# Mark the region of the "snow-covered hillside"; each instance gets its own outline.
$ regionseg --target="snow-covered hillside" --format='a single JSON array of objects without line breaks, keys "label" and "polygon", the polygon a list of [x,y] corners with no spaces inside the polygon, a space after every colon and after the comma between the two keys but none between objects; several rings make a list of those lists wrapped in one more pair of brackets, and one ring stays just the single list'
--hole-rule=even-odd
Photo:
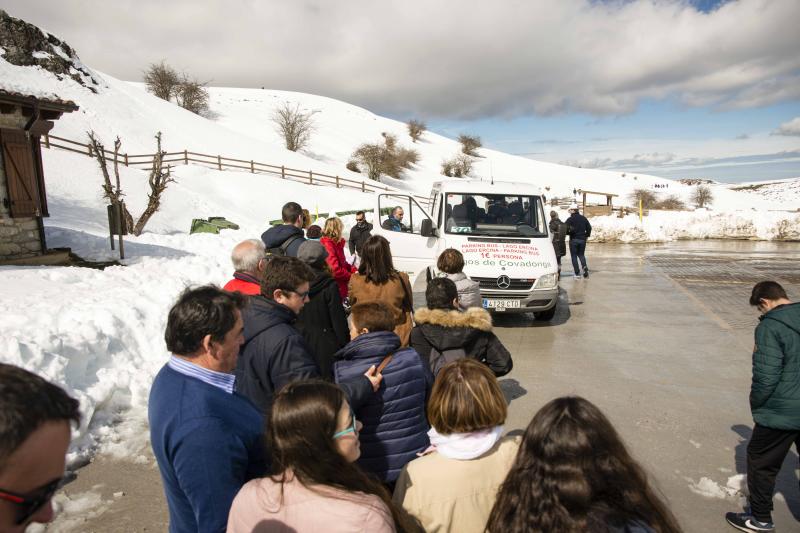
[{"label": "snow-covered hillside", "polygon": [[767,181],[751,182],[740,183],[728,185],[728,189],[750,195],[751,197],[762,198],[772,201],[779,204],[785,209],[800,210],[800,177],[787,179]]}]

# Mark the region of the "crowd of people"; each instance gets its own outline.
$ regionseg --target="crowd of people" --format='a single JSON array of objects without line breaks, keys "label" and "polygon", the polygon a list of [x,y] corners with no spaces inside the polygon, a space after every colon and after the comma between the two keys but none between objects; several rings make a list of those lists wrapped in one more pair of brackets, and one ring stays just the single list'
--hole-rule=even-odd
[{"label": "crowd of people", "polygon": [[[148,409],[151,444],[163,482],[172,532],[302,532],[306,531],[447,532],[547,532],[674,533],[682,528],[601,410],[586,399],[569,395],[552,400],[537,412],[521,435],[506,435],[507,402],[497,379],[513,370],[512,356],[493,332],[489,312],[474,305],[478,289],[463,273],[463,258],[457,250],[446,250],[437,262],[443,275],[427,282],[425,307],[415,309],[409,277],[395,268],[387,239],[357,230],[351,250],[358,251],[358,267],[346,261],[341,220],[327,219],[318,242],[304,234],[305,215],[297,203],[285,204],[282,224],[236,246],[231,255],[235,276],[221,289],[212,285],[185,289],[169,311],[164,336],[169,356],[153,382]],[[22,369],[0,363],[0,531],[23,531],[28,523],[52,519],[51,499],[62,479],[71,423],[79,423],[78,404],[61,389]],[[792,442],[800,444],[800,354],[800,312],[776,282],[756,285],[750,301],[763,315],[756,336],[752,404],[756,425],[747,458],[752,512],[728,514],[728,522],[745,531],[771,531],[771,497],[776,473]]]}]

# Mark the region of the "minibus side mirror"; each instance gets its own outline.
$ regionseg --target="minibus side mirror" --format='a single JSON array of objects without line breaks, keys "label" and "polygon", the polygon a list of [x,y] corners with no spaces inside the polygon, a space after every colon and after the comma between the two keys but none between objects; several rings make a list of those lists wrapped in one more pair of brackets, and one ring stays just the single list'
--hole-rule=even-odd
[{"label": "minibus side mirror", "polygon": [[433,221],[429,218],[424,218],[421,223],[420,234],[424,237],[430,237],[435,236],[435,231],[433,227]]}]

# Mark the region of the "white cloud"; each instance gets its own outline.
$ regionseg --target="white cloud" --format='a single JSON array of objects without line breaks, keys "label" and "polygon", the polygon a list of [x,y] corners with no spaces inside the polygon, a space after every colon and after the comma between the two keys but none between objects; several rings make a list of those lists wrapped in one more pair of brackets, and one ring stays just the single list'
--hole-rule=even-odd
[{"label": "white cloud", "polygon": [[777,130],[773,133],[777,135],[788,136],[800,136],[800,117],[796,117],[791,120],[780,125]]},{"label": "white cloud", "polygon": [[6,0],[5,10],[40,25],[66,39],[89,65],[121,78],[138,79],[147,64],[162,59],[216,85],[268,87],[319,93],[357,103],[378,112],[466,118],[580,112],[604,115],[633,112],[643,98],[675,98],[690,106],[749,107],[800,98],[800,31],[800,2],[793,0],[745,0],[728,2],[711,13],[700,13],[683,0],[642,0],[603,3],[586,0],[495,2],[476,0],[377,2],[370,0],[345,0],[338,2],[228,0],[157,2],[153,0],[102,2],[83,0],[55,3],[42,0]]}]

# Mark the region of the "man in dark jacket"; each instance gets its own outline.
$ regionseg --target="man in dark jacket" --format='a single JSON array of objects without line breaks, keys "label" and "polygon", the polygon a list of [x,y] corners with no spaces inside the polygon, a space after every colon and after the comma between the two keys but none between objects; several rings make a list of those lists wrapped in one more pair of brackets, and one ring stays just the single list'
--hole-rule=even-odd
[{"label": "man in dark jacket", "polygon": [[566,255],[566,241],[567,225],[562,221],[560,219],[557,212],[553,210],[550,213],[550,217],[549,228],[552,235],[552,242],[557,260],[559,277],[561,272],[561,258]]},{"label": "man in dark jacket", "polygon": [[416,324],[410,334],[410,346],[416,350],[424,360],[429,362],[429,367],[435,375],[444,364],[460,357],[469,357],[485,363],[499,378],[512,370],[513,364],[510,353],[492,331],[491,317],[485,309],[477,307],[469,308],[464,312],[458,311],[458,295],[455,283],[447,278],[434,278],[428,284],[426,291],[427,309],[417,310],[414,317]]},{"label": "man in dark jacket", "polygon": [[585,256],[586,243],[591,234],[592,228],[587,218],[580,214],[577,204],[572,204],[569,209],[570,215],[566,222],[570,239],[569,244],[572,264],[573,266],[575,279],[581,279],[581,272],[579,268],[579,260],[583,270],[583,277],[588,279],[589,273]]},{"label": "man in dark jacket", "polygon": [[382,371],[383,382],[377,394],[373,396],[354,413],[363,426],[358,435],[361,447],[361,453],[358,463],[363,469],[374,474],[385,483],[391,484],[395,482],[405,464],[416,458],[416,454],[425,450],[429,445],[426,404],[433,382],[433,376],[414,349],[400,347],[400,339],[394,332],[394,316],[385,304],[378,302],[368,302],[354,305],[352,311],[351,342],[336,354],[337,360],[334,364],[335,379],[339,384],[360,375],[368,368],[386,362]]},{"label": "man in dark jacket", "polygon": [[768,532],[774,531],[771,514],[773,493],[776,477],[793,442],[800,453],[800,303],[790,303],[782,286],[772,280],[756,283],[752,291],[749,303],[763,313],[756,328],[752,367],[753,375],[750,396],[750,404],[755,424],[747,450],[747,480],[749,492],[750,513],[728,513],[725,520],[741,531]]},{"label": "man in dark jacket", "polygon": [[[256,404],[262,413],[268,413],[274,393],[291,380],[323,377],[302,335],[293,325],[309,297],[310,281],[314,279],[314,274],[307,266],[295,257],[278,257],[272,258],[263,279],[261,295],[251,297],[250,303],[242,314],[244,321],[244,341],[236,369],[237,390]],[[354,409],[377,389],[380,383],[380,376],[373,367],[363,375],[341,385]]]},{"label": "man in dark jacket", "polygon": [[295,327],[300,330],[315,359],[323,379],[332,379],[334,354],[349,342],[350,336],[345,313],[338,287],[326,266],[327,251],[323,245],[316,241],[306,241],[300,247],[297,258],[308,265],[315,275],[309,286],[309,299],[300,312]]},{"label": "man in dark jacket", "polygon": [[381,224],[382,228],[390,231],[405,232],[409,230],[402,222],[404,216],[404,212],[402,207],[398,206],[393,208],[391,213],[389,217]]},{"label": "man in dark jacket", "polygon": [[371,223],[366,222],[364,211],[358,211],[356,214],[356,224],[351,228],[350,237],[348,242],[350,253],[353,254],[357,253],[360,255],[363,244],[370,237],[373,226]]},{"label": "man in dark jacket", "polygon": [[303,231],[304,224],[303,211],[300,205],[295,202],[287,202],[282,209],[282,218],[283,224],[277,226],[273,226],[263,233],[261,237],[268,252],[273,255],[287,256],[296,257],[300,246],[305,239]]}]

